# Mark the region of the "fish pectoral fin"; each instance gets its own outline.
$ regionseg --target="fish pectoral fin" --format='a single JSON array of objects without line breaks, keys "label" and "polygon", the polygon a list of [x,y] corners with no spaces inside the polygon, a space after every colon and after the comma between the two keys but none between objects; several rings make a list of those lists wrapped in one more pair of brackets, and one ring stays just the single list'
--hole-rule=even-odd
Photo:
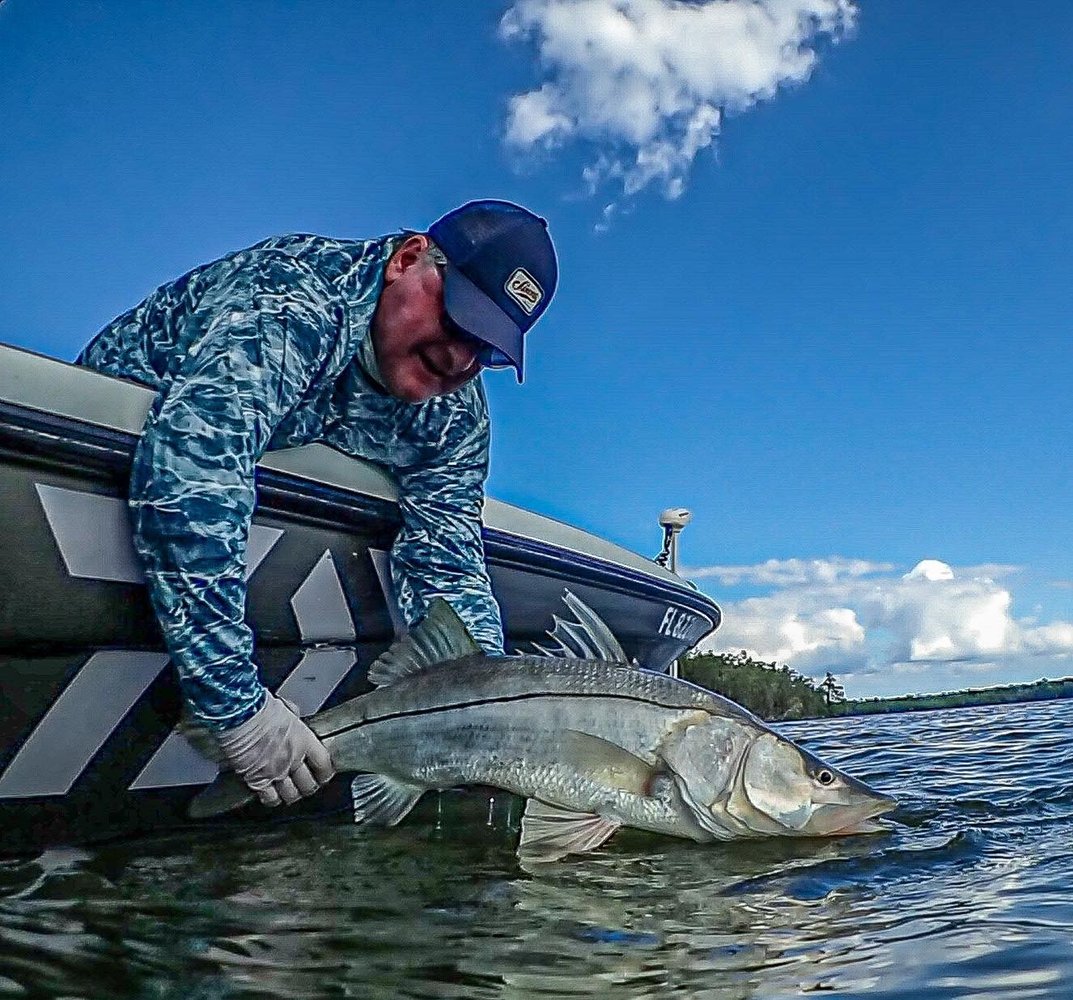
[{"label": "fish pectoral fin", "polygon": [[386,775],[376,774],[361,774],[352,779],[352,791],[354,820],[356,824],[369,823],[386,826],[393,826],[400,822],[412,809],[427,789],[423,787],[406,784]]},{"label": "fish pectoral fin", "polygon": [[426,618],[405,636],[397,641],[370,666],[368,680],[376,686],[386,686],[406,676],[421,673],[441,663],[480,653],[480,649],[453,608],[443,598],[435,598],[430,602]]},{"label": "fish pectoral fin", "polygon": [[591,851],[603,844],[619,829],[621,823],[593,814],[579,813],[550,805],[534,799],[528,799],[523,816],[518,855],[524,862],[553,862],[569,854]]},{"label": "fish pectoral fin", "polygon": [[639,795],[645,794],[653,776],[653,766],[620,746],[597,736],[575,730],[566,730],[561,737],[563,759],[567,759],[580,770],[601,783]]}]

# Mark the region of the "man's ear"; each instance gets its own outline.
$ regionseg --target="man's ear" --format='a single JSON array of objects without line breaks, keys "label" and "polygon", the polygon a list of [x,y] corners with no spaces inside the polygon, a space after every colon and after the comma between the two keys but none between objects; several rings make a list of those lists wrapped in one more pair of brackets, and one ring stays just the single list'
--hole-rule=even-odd
[{"label": "man's ear", "polygon": [[390,284],[402,275],[408,269],[421,261],[429,246],[429,238],[423,234],[413,234],[408,237],[397,247],[386,265],[384,276],[384,284]]}]

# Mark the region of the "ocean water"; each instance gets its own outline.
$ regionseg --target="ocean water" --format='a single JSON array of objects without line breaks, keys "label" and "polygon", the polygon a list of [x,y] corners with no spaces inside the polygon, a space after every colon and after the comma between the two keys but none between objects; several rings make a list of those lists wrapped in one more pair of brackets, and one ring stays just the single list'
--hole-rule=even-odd
[{"label": "ocean water", "polygon": [[604,997],[777,998],[801,996],[951,998],[1073,998],[1073,701],[793,723],[785,731],[823,756],[901,800],[888,834],[830,840],[773,841],[703,846],[627,832],[594,854],[528,874],[513,858],[517,801],[434,800],[392,832],[304,823],[47,852],[35,858],[0,861],[0,997],[172,998],[379,997]]}]

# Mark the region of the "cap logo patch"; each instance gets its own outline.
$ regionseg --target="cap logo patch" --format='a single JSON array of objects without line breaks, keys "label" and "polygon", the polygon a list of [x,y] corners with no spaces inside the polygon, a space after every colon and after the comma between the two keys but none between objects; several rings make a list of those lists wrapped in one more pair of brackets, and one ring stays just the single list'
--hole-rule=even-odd
[{"label": "cap logo patch", "polygon": [[524,269],[519,267],[510,276],[504,286],[507,293],[527,315],[531,315],[544,296],[543,290],[537,281]]}]

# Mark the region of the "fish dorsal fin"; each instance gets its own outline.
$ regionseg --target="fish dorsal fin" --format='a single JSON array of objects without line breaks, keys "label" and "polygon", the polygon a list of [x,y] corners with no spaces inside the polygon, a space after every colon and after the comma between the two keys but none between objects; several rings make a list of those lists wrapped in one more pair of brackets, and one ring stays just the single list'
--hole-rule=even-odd
[{"label": "fish dorsal fin", "polygon": [[564,809],[530,798],[525,807],[518,853],[523,862],[534,863],[554,862],[569,854],[591,851],[600,846],[619,829],[621,823],[593,814],[580,813]]},{"label": "fish dorsal fin", "polygon": [[453,608],[443,598],[435,598],[429,603],[427,616],[405,636],[397,641],[370,666],[368,680],[376,686],[388,685],[404,677],[423,672],[439,664],[479,653],[480,649]]},{"label": "fish dorsal fin", "polygon": [[560,658],[593,659],[624,664],[628,662],[625,652],[603,620],[579,598],[565,588],[562,599],[576,620],[568,621],[553,614],[553,629],[545,633],[555,643],[544,645],[533,643],[533,647],[543,655]]}]

